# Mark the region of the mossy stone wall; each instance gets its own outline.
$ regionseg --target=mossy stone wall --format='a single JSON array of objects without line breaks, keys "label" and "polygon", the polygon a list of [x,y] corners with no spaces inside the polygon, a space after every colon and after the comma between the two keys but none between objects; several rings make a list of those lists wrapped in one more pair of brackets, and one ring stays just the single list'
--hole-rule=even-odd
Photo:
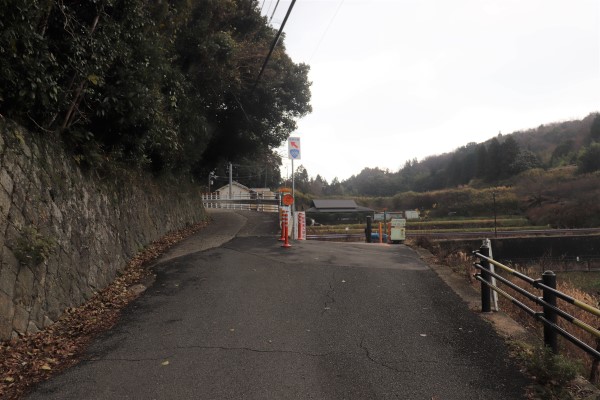
[{"label": "mossy stone wall", "polygon": [[156,181],[152,177],[128,172],[110,174],[102,177],[94,171],[82,171],[73,157],[64,151],[58,140],[32,134],[0,116],[0,339],[6,339],[22,333],[36,332],[52,323],[68,308],[79,305],[113,280],[119,270],[124,267],[129,259],[145,246],[168,232],[202,220],[205,216],[199,189],[191,184],[168,181]]}]

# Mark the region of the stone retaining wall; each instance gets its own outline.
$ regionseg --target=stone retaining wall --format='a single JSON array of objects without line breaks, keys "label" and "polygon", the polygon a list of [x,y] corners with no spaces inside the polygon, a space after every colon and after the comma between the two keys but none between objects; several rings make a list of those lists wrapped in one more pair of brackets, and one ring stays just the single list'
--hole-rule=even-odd
[{"label": "stone retaining wall", "polygon": [[0,117],[0,339],[7,339],[19,333],[36,332],[56,320],[66,308],[79,305],[109,283],[132,256],[146,245],[170,231],[205,219],[199,189],[188,184],[177,185],[130,173],[114,174],[109,178],[101,178],[94,171],[82,172],[73,157],[64,152],[58,142],[34,135]]}]

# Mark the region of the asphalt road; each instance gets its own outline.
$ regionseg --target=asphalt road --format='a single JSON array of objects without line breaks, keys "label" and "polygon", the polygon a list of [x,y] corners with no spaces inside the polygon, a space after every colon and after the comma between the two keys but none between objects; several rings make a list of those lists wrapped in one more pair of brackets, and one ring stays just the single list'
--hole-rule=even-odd
[{"label": "asphalt road", "polygon": [[489,325],[467,307],[412,250],[402,245],[384,245],[356,243],[294,242],[291,249],[281,249],[271,215],[247,212],[216,212],[213,226],[178,246],[155,266],[157,281],[127,309],[117,327],[93,344],[82,363],[38,387],[29,399],[480,399],[524,399],[524,387],[528,382],[508,359],[504,344]]}]

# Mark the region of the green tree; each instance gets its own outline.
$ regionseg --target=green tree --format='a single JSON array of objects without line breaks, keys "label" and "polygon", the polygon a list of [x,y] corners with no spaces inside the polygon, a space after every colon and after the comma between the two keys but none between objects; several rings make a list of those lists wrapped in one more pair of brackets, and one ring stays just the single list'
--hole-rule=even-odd
[{"label": "green tree", "polygon": [[334,178],[328,186],[326,186],[325,193],[326,195],[331,196],[339,196],[344,194],[344,188],[337,177],[334,177]]},{"label": "green tree", "polygon": [[500,143],[495,136],[491,141],[487,149],[487,161],[485,171],[486,169],[486,180],[489,182],[498,180],[502,174],[502,169],[504,166],[502,163],[503,159],[502,154],[502,148]]},{"label": "green tree", "polygon": [[485,178],[488,173],[488,154],[486,146],[483,143],[478,145],[476,152],[477,156],[476,171],[475,176],[478,178]]},{"label": "green tree", "polygon": [[311,178],[309,184],[309,193],[315,196],[320,196],[325,193],[328,186],[328,184],[326,180],[318,174],[315,178]]},{"label": "green tree", "polygon": [[504,179],[508,178],[514,174],[514,171],[512,171],[511,166],[517,159],[521,151],[519,145],[512,135],[509,135],[504,141],[501,145],[500,150],[500,160],[498,178],[500,179]]},{"label": "green tree", "polygon": [[578,173],[589,173],[594,172],[600,170],[600,143],[592,143],[591,145],[583,149],[580,153],[578,160]]},{"label": "green tree", "polygon": [[294,172],[294,180],[295,188],[300,191],[304,193],[309,193],[310,189],[310,183],[308,173],[306,169],[303,165],[299,165]]},{"label": "green tree", "polygon": [[512,174],[515,175],[530,169],[541,168],[542,164],[536,154],[528,150],[522,150],[517,156],[514,161],[510,164],[509,169]]},{"label": "green tree", "polygon": [[46,18],[44,15],[46,11],[43,2],[32,0],[0,0],[0,114],[15,120],[28,127],[33,128],[44,125],[44,121],[48,120],[57,110],[63,89],[58,82],[64,67],[54,54],[50,50],[45,36],[46,26],[43,22]]},{"label": "green tree", "polygon": [[155,2],[111,0],[82,2],[54,0],[0,0],[0,115],[13,119],[32,130],[61,136],[79,159],[92,162],[109,158],[150,169],[157,173],[167,170],[195,173],[200,177],[224,160],[238,161],[249,155],[268,153],[280,145],[295,128],[296,120],[310,111],[310,84],[307,79],[308,65],[293,63],[286,53],[283,39],[278,45],[260,82],[256,78],[275,33],[260,14],[257,0],[175,0]]},{"label": "green tree", "polygon": [[593,141],[600,141],[600,114],[596,114],[596,115],[592,123],[590,130],[590,140]]},{"label": "green tree", "polygon": [[561,142],[554,150],[551,157],[550,164],[553,166],[557,166],[569,164],[573,163],[575,161],[576,152],[574,151],[574,147],[575,143],[572,139],[568,139]]},{"label": "green tree", "polygon": [[364,168],[358,175],[354,175],[344,182],[344,186],[351,192],[358,195],[377,196],[388,196],[394,194],[395,190],[395,186],[393,184],[393,175],[388,171],[377,168]]}]

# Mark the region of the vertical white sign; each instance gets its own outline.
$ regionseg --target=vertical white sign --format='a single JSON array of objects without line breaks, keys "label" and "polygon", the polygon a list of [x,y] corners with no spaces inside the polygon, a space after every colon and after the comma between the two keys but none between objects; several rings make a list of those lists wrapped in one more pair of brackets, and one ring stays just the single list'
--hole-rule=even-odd
[{"label": "vertical white sign", "polygon": [[288,155],[289,159],[296,160],[300,160],[301,156],[300,142],[300,138],[298,137],[289,137],[288,140]]}]

